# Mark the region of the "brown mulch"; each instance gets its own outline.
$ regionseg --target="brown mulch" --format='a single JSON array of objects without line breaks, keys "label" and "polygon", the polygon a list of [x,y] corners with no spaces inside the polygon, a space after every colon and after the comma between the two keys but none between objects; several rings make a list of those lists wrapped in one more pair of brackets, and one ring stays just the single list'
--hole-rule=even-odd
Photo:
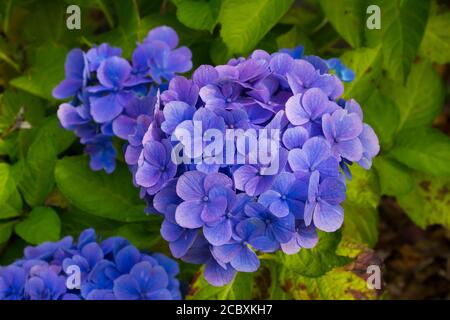
[{"label": "brown mulch", "polygon": [[411,221],[397,204],[393,198],[385,197],[382,201],[379,208],[380,214],[379,240],[375,248],[376,252],[384,261],[384,277],[385,287],[391,299],[450,299],[450,231],[443,226],[431,226],[424,230],[418,227]]}]

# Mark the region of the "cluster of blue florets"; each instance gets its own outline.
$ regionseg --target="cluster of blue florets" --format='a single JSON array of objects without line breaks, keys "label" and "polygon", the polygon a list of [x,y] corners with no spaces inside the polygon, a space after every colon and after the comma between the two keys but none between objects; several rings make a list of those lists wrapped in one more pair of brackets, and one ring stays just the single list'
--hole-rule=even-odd
[{"label": "cluster of blue florets", "polygon": [[150,254],[142,253],[125,239],[120,237],[112,237],[97,243],[95,231],[90,228],[81,233],[76,244],[70,236],[64,238],[57,242],[46,242],[34,247],[26,247],[24,251],[24,257],[8,266],[0,267],[0,300],[124,300],[158,300],[181,299],[181,294],[179,288],[179,282],[176,278],[179,271],[177,263],[164,255],[158,253]]},{"label": "cluster of blue florets", "polygon": [[119,130],[115,123],[117,118],[130,124],[136,122],[141,114],[139,109],[133,109],[139,105],[139,98],[145,96],[154,96],[156,88],[164,82],[169,80],[177,73],[186,72],[192,68],[191,51],[185,47],[178,47],[178,37],[175,31],[169,27],[163,26],[151,30],[141,44],[139,44],[133,53],[131,63],[122,57],[122,50],[104,43],[85,52],[80,49],[72,49],[66,58],[65,67],[66,78],[53,90],[53,97],[60,99],[72,98],[70,102],[61,104],[58,110],[58,118],[65,129],[74,131],[80,139],[91,159],[90,165],[93,170],[104,170],[109,173],[115,170],[116,151],[113,145],[113,136],[127,139],[127,133]]}]

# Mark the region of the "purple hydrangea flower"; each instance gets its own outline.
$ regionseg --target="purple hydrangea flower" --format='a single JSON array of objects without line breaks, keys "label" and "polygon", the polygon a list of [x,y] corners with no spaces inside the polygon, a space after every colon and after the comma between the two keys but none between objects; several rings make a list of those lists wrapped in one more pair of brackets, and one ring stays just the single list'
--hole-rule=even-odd
[{"label": "purple hydrangea flower", "polygon": [[227,200],[223,193],[218,190],[218,188],[232,188],[232,182],[230,178],[223,174],[219,173],[212,173],[207,175],[198,171],[190,171],[183,174],[179,179],[177,183],[176,190],[179,197],[184,200],[181,204],[177,207],[175,217],[178,224],[183,227],[193,229],[201,227],[208,223],[215,223],[221,219],[227,208]]},{"label": "purple hydrangea flower", "polygon": [[326,176],[334,177],[338,176],[339,172],[338,162],[332,154],[330,144],[323,137],[314,137],[309,139],[303,144],[302,148],[296,148],[289,151],[288,158],[288,162],[290,167],[297,176],[301,178],[309,178],[312,172],[318,171],[321,175]]},{"label": "purple hydrangea flower", "polygon": [[307,198],[307,184],[301,180],[297,180],[294,174],[286,172],[281,172],[275,179],[271,189],[261,194],[257,201],[269,209],[276,217],[284,217],[292,213],[297,219],[303,218],[304,203]]},{"label": "purple hydrangea flower", "polygon": [[168,140],[156,141],[151,140],[146,143],[143,150],[140,161],[142,162],[137,169],[135,178],[138,185],[145,187],[148,194],[154,194],[160,190],[167,182],[175,176],[176,170],[176,166],[171,158],[171,154],[172,146]]},{"label": "purple hydrangea flower", "polygon": [[319,172],[315,171],[310,178],[308,190],[308,199],[305,205],[304,220],[307,227],[313,222],[316,227],[321,230],[327,232],[333,232],[340,228],[343,222],[344,216],[343,208],[339,205],[345,198],[345,184],[339,178],[326,178],[321,181]]}]

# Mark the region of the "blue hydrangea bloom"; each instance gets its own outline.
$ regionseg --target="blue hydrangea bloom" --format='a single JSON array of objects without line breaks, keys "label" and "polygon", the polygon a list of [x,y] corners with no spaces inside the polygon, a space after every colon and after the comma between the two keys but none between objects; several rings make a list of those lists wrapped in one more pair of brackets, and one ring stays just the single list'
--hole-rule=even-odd
[{"label": "blue hydrangea bloom", "polygon": [[[353,162],[369,169],[373,157],[379,152],[378,140],[371,127],[363,123],[362,110],[356,101],[340,99],[344,89],[342,81],[349,81],[348,72],[340,71],[318,56],[303,56],[303,47],[270,54],[262,50],[255,50],[248,58],[240,57],[231,59],[226,65],[213,66],[203,65],[193,72],[192,80],[179,76],[173,77],[166,90],[161,92],[160,103],[155,110],[153,119],[140,128],[140,135],[134,135],[137,141],[129,142],[125,159],[132,168],[134,181],[149,204],[148,212],[156,211],[164,217],[160,233],[168,243],[173,256],[189,263],[203,264],[205,278],[212,285],[221,286],[231,281],[237,272],[254,272],[259,266],[257,252],[273,252],[279,250],[289,254],[314,247],[318,241],[317,230],[332,232],[341,227],[343,220],[343,210],[340,204],[345,198],[344,175],[348,176]],[[231,129],[254,129],[279,130],[279,141],[276,152],[270,151],[278,160],[278,167],[270,172],[267,164],[255,162],[247,141],[235,147],[232,154],[235,160],[242,156],[244,163],[213,163],[201,152],[212,143],[193,133],[203,132],[208,129],[223,133]],[[143,57],[153,57],[155,48],[173,48],[179,40],[168,30],[161,30],[160,37],[153,34],[135,51],[132,74],[158,73],[164,79],[165,71],[151,69]],[[160,171],[169,166],[165,160],[170,152],[178,152],[177,142],[183,146],[182,152],[190,161],[176,164],[170,175],[160,180]],[[163,141],[172,141],[165,150],[149,156],[144,145],[159,146]],[[137,289],[132,285],[125,294],[146,295],[145,288]],[[251,133],[250,137],[258,138],[268,146],[274,140]],[[226,150],[216,150],[221,158]],[[192,139],[182,139],[187,132]]]},{"label": "blue hydrangea bloom", "polygon": [[[120,237],[111,237],[98,243],[94,229],[87,229],[80,234],[76,244],[71,237],[66,237],[57,242],[47,242],[35,247],[26,247],[24,251],[24,258],[19,260],[8,266],[0,266],[0,300],[102,300],[181,299],[181,294],[179,288],[179,282],[176,278],[179,272],[178,263],[159,253],[142,253],[125,239]],[[69,289],[67,285],[69,268],[77,265],[81,273],[81,279],[80,288]]]},{"label": "blue hydrangea bloom", "polygon": [[[172,79],[177,73],[189,71],[192,66],[190,50],[185,47],[175,48],[178,44],[178,36],[172,28],[163,26],[151,30],[143,43],[138,45],[131,63],[120,56],[122,52],[121,48],[113,47],[106,43],[95,46],[85,53],[80,49],[73,49],[67,56],[65,64],[66,77],[53,91],[53,96],[58,99],[72,98],[71,101],[61,104],[58,110],[58,117],[63,127],[76,133],[91,159],[90,165],[93,170],[104,170],[109,173],[115,170],[116,152],[112,145],[112,138],[116,136],[128,142],[131,147],[127,149],[126,158],[136,164],[142,147],[141,141],[148,128],[152,127],[157,135],[162,120],[155,107],[159,102],[159,89],[164,90],[166,87],[163,81]],[[172,92],[180,91],[177,86],[171,85],[176,88]]]}]

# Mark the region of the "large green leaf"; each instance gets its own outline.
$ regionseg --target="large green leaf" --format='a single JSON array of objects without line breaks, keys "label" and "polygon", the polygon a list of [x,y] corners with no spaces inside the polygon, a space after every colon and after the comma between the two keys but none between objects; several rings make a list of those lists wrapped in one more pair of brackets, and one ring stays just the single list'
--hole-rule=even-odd
[{"label": "large green leaf", "polygon": [[425,61],[419,63],[413,64],[405,86],[386,82],[382,86],[382,90],[394,99],[399,107],[400,115],[400,121],[397,129],[406,129],[420,127],[426,125],[430,125],[440,112],[444,101],[444,87],[440,77],[429,62]]},{"label": "large green leaf", "polygon": [[441,224],[450,227],[450,179],[441,177],[431,177],[420,174],[416,174],[414,177],[414,186],[411,192],[396,198],[400,205],[414,222],[416,224],[422,227],[434,224]]},{"label": "large green leaf", "polygon": [[27,218],[15,225],[15,230],[18,235],[29,243],[35,244],[39,244],[45,241],[55,241],[60,238],[61,222],[57,213],[53,209],[46,207],[35,207],[30,213]]},{"label": "large green leaf", "polygon": [[57,46],[52,44],[48,44],[41,47],[36,50],[36,57],[32,63],[31,68],[24,74],[10,81],[10,84],[18,88],[40,97],[51,100],[53,99],[51,94],[53,89],[64,77],[64,63],[67,50],[66,48]]},{"label": "large green leaf", "polygon": [[411,63],[415,58],[419,48],[426,27],[430,5],[430,0],[383,0],[381,8],[381,27],[383,31],[382,47],[384,55],[384,65],[392,78],[403,82],[409,74]]},{"label": "large green leaf", "polygon": [[172,0],[177,7],[177,16],[178,20],[188,27],[193,29],[200,30],[205,30],[212,31],[216,25],[218,17],[220,10],[221,0]]},{"label": "large green leaf", "polygon": [[450,11],[445,13],[431,16],[429,19],[423,39],[420,48],[420,54],[428,58],[432,61],[442,64],[449,63],[450,61],[450,33],[447,31],[450,30]]},{"label": "large green leaf", "polygon": [[411,191],[413,187],[413,178],[412,180],[410,169],[406,167],[397,161],[386,156],[381,156],[374,158],[374,166],[378,175],[380,186],[381,193],[384,195],[396,196],[405,194]]},{"label": "large green leaf", "polygon": [[219,20],[222,26],[221,32],[221,36],[223,40],[232,53],[236,53],[245,54],[252,50],[257,44],[287,11],[293,2],[293,0],[250,0],[246,1],[238,0],[223,0]]},{"label": "large green leaf", "polygon": [[393,142],[400,120],[400,114],[399,109],[394,101],[378,89],[372,89],[372,90],[368,98],[363,103],[364,117],[364,121],[372,126],[378,137],[383,150],[389,149]]},{"label": "large green leaf", "polygon": [[416,170],[436,176],[443,176],[450,177],[450,138],[437,130],[429,128],[420,128],[416,129],[412,129],[401,132],[397,138],[394,148],[389,153],[398,161]]},{"label": "large green leaf", "polygon": [[9,165],[5,163],[0,163],[0,203],[4,203],[9,197],[11,193],[11,188],[12,182]]},{"label": "large green leaf", "polygon": [[353,47],[360,47],[362,43],[363,32],[365,25],[365,11],[366,7],[365,1],[357,0],[320,0],[320,4],[326,16],[339,34]]},{"label": "large green leaf", "polygon": [[354,98],[362,103],[372,94],[373,88],[373,84],[381,73],[381,64],[382,60],[381,45],[373,48],[361,48],[345,52],[341,57],[343,63],[355,72],[355,79],[351,82],[345,84],[345,89],[344,98]]},{"label": "large green leaf", "polygon": [[52,190],[54,186],[54,168],[57,157],[54,140],[51,134],[45,128],[41,128],[38,132],[36,137],[28,150],[22,169],[23,171],[19,181],[19,187],[27,203],[33,207],[44,203],[47,196]]},{"label": "large green leaf", "polygon": [[4,243],[5,242],[11,237],[16,221],[7,221],[9,222],[0,223],[0,244]]},{"label": "large green leaf", "polygon": [[337,232],[331,233],[319,232],[319,243],[312,249],[302,249],[299,253],[291,255],[287,255],[283,253],[277,253],[277,259],[280,259],[285,267],[297,274],[308,277],[318,277],[326,273],[336,267],[341,266],[349,262],[348,258],[336,254],[336,250],[341,239],[341,233]]},{"label": "large green leaf", "polygon": [[345,241],[349,241],[371,247],[374,246],[378,239],[378,216],[377,207],[380,197],[378,182],[373,171],[367,171],[358,166],[354,165],[351,169],[352,174],[352,178],[347,184],[347,197],[343,204],[345,217],[342,232],[342,236]]},{"label": "large green leaf", "polygon": [[55,174],[57,185],[65,197],[75,206],[88,213],[115,220],[128,222],[133,221],[144,221],[149,219],[144,212],[145,205],[139,197],[139,192],[133,185],[131,181],[131,175],[127,167],[123,165],[118,165],[115,171],[109,175],[103,172],[93,172],[89,167],[87,157],[81,156],[76,157],[67,157],[57,162]]}]

